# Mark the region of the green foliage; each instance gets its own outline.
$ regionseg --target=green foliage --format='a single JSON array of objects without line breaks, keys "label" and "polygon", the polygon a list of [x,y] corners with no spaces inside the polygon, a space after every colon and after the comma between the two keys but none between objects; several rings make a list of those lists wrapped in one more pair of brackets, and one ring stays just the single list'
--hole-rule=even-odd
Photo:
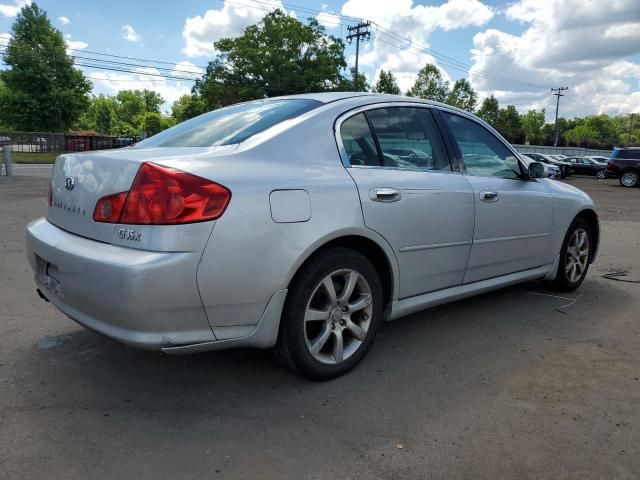
[{"label": "green foliage", "polygon": [[74,68],[73,61],[66,53],[66,46],[61,32],[53,27],[45,12],[39,8],[35,2],[22,8],[12,27],[12,37],[9,41],[4,61],[9,68],[0,72],[0,79],[5,86],[0,91],[0,123],[17,130],[41,131],[65,131],[78,119],[89,103],[88,94],[92,88],[91,84],[78,69]]},{"label": "green foliage", "polygon": [[175,120],[176,124],[197,116],[207,111],[205,103],[199,95],[195,94],[191,94],[189,95],[184,95],[174,102],[172,106],[172,118]]},{"label": "green foliage", "polygon": [[379,93],[383,93],[395,95],[400,95],[401,91],[396,78],[391,71],[386,72],[385,70],[381,70],[377,81],[372,91]]},{"label": "green foliage", "polygon": [[477,94],[471,85],[469,81],[463,78],[456,81],[452,89],[448,94],[445,102],[450,105],[470,112],[474,112],[476,108],[478,98]]},{"label": "green foliage", "polygon": [[407,96],[417,97],[441,102],[445,102],[449,93],[449,82],[443,79],[441,71],[433,64],[427,63],[419,72],[415,83],[407,93]]},{"label": "green foliage", "polygon": [[[350,70],[351,74],[349,78],[343,77],[340,81],[338,85],[334,90],[337,91],[354,91],[354,84],[353,80],[355,77],[355,69],[353,66]],[[365,75],[361,73],[358,73],[358,79],[357,77],[358,87],[358,91],[363,92],[370,91],[370,86],[367,81]]]},{"label": "green foliage", "polygon": [[248,26],[240,37],[224,38],[214,43],[215,49],[220,52],[214,60],[210,62],[202,79],[196,81],[193,92],[200,95],[208,109],[212,109],[243,101],[281,95],[339,89],[344,79],[341,73],[346,66],[343,40],[326,34],[323,27],[313,18],[306,25],[278,9],[265,16],[259,24]]},{"label": "green foliage", "polygon": [[598,134],[598,131],[586,124],[582,124],[575,127],[567,132],[565,136],[568,142],[578,146],[587,146],[590,140],[597,138]]},{"label": "green foliage", "polygon": [[157,112],[151,111],[147,111],[142,114],[141,119],[141,124],[142,130],[145,134],[147,138],[148,137],[156,134],[163,130],[163,118],[161,114]]},{"label": "green foliage", "polygon": [[132,137],[139,136],[144,132],[149,136],[171,126],[175,123],[160,114],[160,107],[164,102],[162,96],[155,91],[147,90],[121,90],[115,97],[111,96],[101,95],[91,97],[89,106],[75,125],[76,129],[91,130],[104,135],[128,136]]},{"label": "green foliage", "polygon": [[541,130],[545,123],[545,110],[543,109],[539,112],[533,108],[520,118],[525,136],[525,142],[531,142],[537,140],[541,135]]},{"label": "green foliage", "polygon": [[496,128],[498,124],[499,120],[499,104],[497,99],[492,95],[483,100],[483,102],[480,108],[477,112],[477,115],[493,127]]},{"label": "green foliage", "polygon": [[514,105],[509,105],[505,108],[499,110],[497,123],[495,127],[504,138],[511,143],[521,143],[523,139],[523,131],[521,118]]}]

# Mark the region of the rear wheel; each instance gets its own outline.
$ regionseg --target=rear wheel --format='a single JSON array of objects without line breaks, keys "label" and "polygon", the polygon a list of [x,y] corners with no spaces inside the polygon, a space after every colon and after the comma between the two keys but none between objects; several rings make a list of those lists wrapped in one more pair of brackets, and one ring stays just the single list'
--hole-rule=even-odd
[{"label": "rear wheel", "polygon": [[578,218],[574,220],[567,233],[561,249],[558,270],[556,277],[549,285],[552,288],[559,291],[572,291],[578,288],[581,284],[586,276],[589,266],[593,242],[590,228],[587,222],[582,218]]},{"label": "rear wheel", "polygon": [[382,289],[376,270],[366,258],[356,251],[344,248],[334,248],[320,253],[307,262],[296,276],[290,288],[282,319],[276,351],[277,358],[287,366],[312,379],[326,380],[343,374],[355,366],[365,355],[372,342],[382,317]]},{"label": "rear wheel", "polygon": [[597,170],[596,177],[599,179],[604,179],[606,178],[606,174],[604,170],[599,170],[598,172]]},{"label": "rear wheel", "polygon": [[637,186],[639,181],[640,177],[636,171],[630,170],[625,170],[622,174],[619,180],[621,185],[628,188]]}]

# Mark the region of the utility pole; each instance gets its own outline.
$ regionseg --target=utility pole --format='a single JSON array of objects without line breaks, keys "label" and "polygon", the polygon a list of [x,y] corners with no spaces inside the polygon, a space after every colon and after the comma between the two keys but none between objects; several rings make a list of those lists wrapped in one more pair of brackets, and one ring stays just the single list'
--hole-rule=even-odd
[{"label": "utility pole", "polygon": [[563,91],[568,90],[568,87],[560,87],[556,88],[551,88],[551,91],[556,92],[552,94],[557,97],[557,101],[555,117],[555,133],[554,146],[557,146],[559,134],[557,121],[558,123],[558,116],[559,106],[560,96],[565,96],[559,92]]},{"label": "utility pole", "polygon": [[359,49],[360,39],[362,38],[366,40],[370,39],[370,21],[361,22],[354,26],[348,26],[347,28],[349,33],[346,38],[350,44],[353,38],[357,39],[356,40],[356,53],[355,64],[354,87],[354,91],[358,92],[358,71]]},{"label": "utility pole", "polygon": [[629,124],[628,139],[627,146],[630,146],[631,144],[631,135],[633,124],[633,113],[630,113],[629,116]]}]

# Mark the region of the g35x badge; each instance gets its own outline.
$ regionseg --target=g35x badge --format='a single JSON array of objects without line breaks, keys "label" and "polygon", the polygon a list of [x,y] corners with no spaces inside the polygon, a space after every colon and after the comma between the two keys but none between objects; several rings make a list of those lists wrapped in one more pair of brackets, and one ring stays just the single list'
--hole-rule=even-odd
[{"label": "g35x badge", "polygon": [[129,229],[119,229],[118,234],[119,238],[126,240],[139,241],[141,240],[142,233]]}]

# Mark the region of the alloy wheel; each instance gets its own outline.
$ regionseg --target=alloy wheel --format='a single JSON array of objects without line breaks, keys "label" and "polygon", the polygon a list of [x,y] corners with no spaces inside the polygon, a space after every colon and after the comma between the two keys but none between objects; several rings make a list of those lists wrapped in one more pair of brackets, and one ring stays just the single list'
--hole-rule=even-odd
[{"label": "alloy wheel", "polygon": [[325,364],[337,364],[343,362],[354,354],[362,344],[367,336],[373,311],[372,294],[370,286],[363,275],[352,269],[340,269],[329,274],[314,288],[305,311],[304,322],[305,342],[308,350],[314,359]]},{"label": "alloy wheel", "polygon": [[606,175],[604,170],[599,170],[596,175],[598,179],[603,179],[607,176]]},{"label": "alloy wheel", "polygon": [[568,244],[565,259],[565,273],[568,280],[573,283],[578,282],[588,267],[589,253],[589,237],[587,231],[583,228],[577,228],[573,233]]},{"label": "alloy wheel", "polygon": [[625,172],[622,176],[620,180],[623,186],[627,187],[631,187],[635,186],[638,181],[638,174],[634,172]]}]

